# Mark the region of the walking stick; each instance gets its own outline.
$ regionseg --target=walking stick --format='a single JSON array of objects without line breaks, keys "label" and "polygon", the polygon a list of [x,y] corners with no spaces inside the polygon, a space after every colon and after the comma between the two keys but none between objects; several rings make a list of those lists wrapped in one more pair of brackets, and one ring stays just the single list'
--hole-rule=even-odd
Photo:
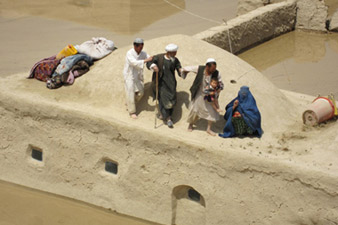
[{"label": "walking stick", "polygon": [[157,120],[157,113],[159,113],[158,104],[158,72],[156,72],[156,96],[155,105],[156,103],[155,110],[155,122],[154,127],[156,130]]}]

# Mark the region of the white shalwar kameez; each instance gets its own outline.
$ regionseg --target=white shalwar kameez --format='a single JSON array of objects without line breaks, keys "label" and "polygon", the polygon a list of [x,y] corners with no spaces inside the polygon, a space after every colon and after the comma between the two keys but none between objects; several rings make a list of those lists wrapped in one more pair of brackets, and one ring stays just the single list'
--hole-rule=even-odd
[{"label": "white shalwar kameez", "polygon": [[[213,108],[212,103],[205,100],[204,99],[205,94],[203,92],[204,87],[205,87],[209,84],[211,80],[211,76],[206,76],[208,75],[204,74],[202,83],[201,84],[196,94],[195,98],[191,101],[190,106],[190,112],[188,116],[187,122],[192,124],[194,123],[200,118],[210,121],[214,122],[220,119],[220,116],[218,112]],[[198,70],[198,66],[186,66],[183,70],[187,72],[192,72],[196,74],[197,74]],[[222,82],[221,76],[219,71],[218,78],[218,82]]]},{"label": "white shalwar kameez", "polygon": [[132,48],[127,52],[126,56],[126,60],[123,72],[125,84],[126,98],[128,110],[130,114],[136,113],[136,109],[135,102],[140,100],[144,93],[143,72],[144,64],[144,60],[150,56],[146,52],[142,51],[138,55],[134,48]]}]

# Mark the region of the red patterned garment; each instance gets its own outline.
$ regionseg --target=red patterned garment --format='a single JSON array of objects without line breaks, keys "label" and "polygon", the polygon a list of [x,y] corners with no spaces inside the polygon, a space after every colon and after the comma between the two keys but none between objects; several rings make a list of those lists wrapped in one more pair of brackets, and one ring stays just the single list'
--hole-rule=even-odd
[{"label": "red patterned garment", "polygon": [[46,58],[36,63],[31,70],[28,78],[33,78],[46,82],[51,76],[56,68],[59,64],[61,60],[56,59],[56,55],[55,55],[48,58]]}]

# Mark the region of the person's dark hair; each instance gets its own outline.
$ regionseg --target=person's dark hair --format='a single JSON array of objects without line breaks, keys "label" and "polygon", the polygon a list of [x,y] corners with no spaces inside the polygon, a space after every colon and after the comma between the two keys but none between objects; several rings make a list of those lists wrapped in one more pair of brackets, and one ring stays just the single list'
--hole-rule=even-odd
[{"label": "person's dark hair", "polygon": [[145,45],[142,43],[135,43],[134,41],[133,45],[137,47],[141,46],[139,45]]},{"label": "person's dark hair", "polygon": [[217,77],[213,77],[212,76],[211,81],[216,81],[218,83],[219,82]]},{"label": "person's dark hair", "polygon": [[207,68],[208,67],[211,67],[212,63],[214,65],[216,65],[216,62],[208,62],[210,63],[206,63]]}]

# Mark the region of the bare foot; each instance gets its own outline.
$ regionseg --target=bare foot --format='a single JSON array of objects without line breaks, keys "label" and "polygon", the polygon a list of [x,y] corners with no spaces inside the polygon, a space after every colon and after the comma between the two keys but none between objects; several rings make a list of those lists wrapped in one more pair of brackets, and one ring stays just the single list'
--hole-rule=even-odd
[{"label": "bare foot", "polygon": [[221,113],[224,112],[223,110],[219,109],[217,109],[217,112]]},{"label": "bare foot", "polygon": [[137,119],[139,117],[135,114],[130,114],[130,117],[133,119]]},{"label": "bare foot", "polygon": [[188,132],[192,132],[193,130],[193,125],[191,124],[189,124],[188,128]]},{"label": "bare foot", "polygon": [[216,136],[216,133],[210,130],[205,131],[210,135],[212,136]]}]

